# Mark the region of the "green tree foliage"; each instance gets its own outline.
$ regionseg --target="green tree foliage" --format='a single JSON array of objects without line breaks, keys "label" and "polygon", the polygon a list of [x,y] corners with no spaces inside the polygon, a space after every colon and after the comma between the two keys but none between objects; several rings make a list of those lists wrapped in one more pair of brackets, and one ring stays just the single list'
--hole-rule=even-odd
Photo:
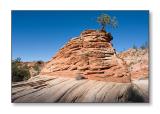
[{"label": "green tree foliage", "polygon": [[113,17],[112,17],[107,14],[102,14],[97,18],[97,22],[102,26],[101,30],[104,31],[106,30],[106,26],[109,25],[110,25],[114,28],[116,28],[118,26],[118,22],[115,16]]},{"label": "green tree foliage", "polygon": [[143,45],[140,46],[141,49],[145,49],[145,46]]},{"label": "green tree foliage", "polygon": [[112,40],[113,40],[113,37],[111,33],[108,33],[108,37]]},{"label": "green tree foliage", "polygon": [[134,44],[132,48],[135,49],[137,49],[137,46]]},{"label": "green tree foliage", "polygon": [[146,42],[140,46],[141,49],[145,49],[149,48],[149,46],[148,42]]},{"label": "green tree foliage", "polygon": [[44,62],[40,60],[38,61],[37,61],[33,67],[33,69],[37,72],[36,74],[37,76],[40,72],[44,64]]},{"label": "green tree foliage", "polygon": [[27,80],[30,78],[30,74],[28,66],[24,65],[21,63],[21,59],[20,58],[16,58],[18,59],[12,60],[12,81],[15,82]]},{"label": "green tree foliage", "polygon": [[40,72],[40,66],[37,62],[33,67],[36,72],[37,70],[37,74],[41,73]]},{"label": "green tree foliage", "polygon": [[21,62],[21,58],[19,57],[14,60],[16,63],[20,63]]},{"label": "green tree foliage", "polygon": [[37,64],[41,64],[45,63],[41,60],[37,61]]}]

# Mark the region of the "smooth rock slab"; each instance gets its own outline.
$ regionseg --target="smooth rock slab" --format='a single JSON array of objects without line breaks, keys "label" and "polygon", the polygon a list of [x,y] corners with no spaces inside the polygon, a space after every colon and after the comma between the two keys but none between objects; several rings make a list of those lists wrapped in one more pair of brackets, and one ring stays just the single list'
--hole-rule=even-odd
[{"label": "smooth rock slab", "polygon": [[[92,80],[85,79],[79,80],[77,80],[73,78],[65,78],[57,76],[58,77],[48,76],[36,76],[25,82],[21,82],[13,83],[12,86],[12,102],[15,103],[53,103],[57,102],[62,103],[70,103],[74,102],[81,103],[103,103],[124,102],[148,102],[148,94],[147,90],[148,85],[141,83],[137,82],[137,80],[134,84],[128,83],[122,83],[108,82]],[[142,88],[139,87],[144,87]]]}]

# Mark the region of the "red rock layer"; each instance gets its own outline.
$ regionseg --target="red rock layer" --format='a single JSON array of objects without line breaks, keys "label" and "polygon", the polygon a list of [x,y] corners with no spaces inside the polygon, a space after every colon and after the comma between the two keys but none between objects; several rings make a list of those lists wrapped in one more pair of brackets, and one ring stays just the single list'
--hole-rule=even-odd
[{"label": "red rock layer", "polygon": [[110,42],[112,39],[111,35],[103,31],[89,30],[85,30],[87,31],[82,32],[80,36],[76,38],[70,40],[64,47],[60,49],[56,55],[48,62],[41,72],[44,75],[70,77],[76,77],[77,75],[81,75],[89,79],[106,81],[115,82],[120,82],[125,83],[130,82],[130,73],[129,73],[125,62],[121,59],[116,56],[114,48],[112,46],[111,42]]}]

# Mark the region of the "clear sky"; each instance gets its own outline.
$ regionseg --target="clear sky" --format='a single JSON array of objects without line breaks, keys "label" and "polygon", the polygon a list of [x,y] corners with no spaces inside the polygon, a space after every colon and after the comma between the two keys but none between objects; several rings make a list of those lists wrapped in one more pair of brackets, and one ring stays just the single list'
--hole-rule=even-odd
[{"label": "clear sky", "polygon": [[108,14],[111,16],[116,16],[118,21],[118,28],[114,29],[110,27],[106,28],[107,32],[111,32],[113,37],[113,45],[116,50],[119,51],[125,50],[131,47],[135,44],[138,47],[148,41],[149,35],[148,37],[149,25],[149,11],[12,11],[12,59],[19,57],[24,61],[32,61],[41,60],[46,61],[50,60],[53,55],[71,38],[78,36],[83,31],[87,29],[99,29],[100,25],[97,22],[97,17],[103,13]]}]

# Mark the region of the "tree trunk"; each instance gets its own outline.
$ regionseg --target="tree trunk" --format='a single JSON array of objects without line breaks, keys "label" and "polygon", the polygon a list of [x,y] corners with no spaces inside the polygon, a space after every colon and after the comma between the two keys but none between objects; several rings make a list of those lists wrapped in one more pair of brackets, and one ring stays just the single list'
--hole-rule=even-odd
[{"label": "tree trunk", "polygon": [[101,31],[106,31],[105,28],[107,27],[104,25],[102,25],[102,27]]}]

